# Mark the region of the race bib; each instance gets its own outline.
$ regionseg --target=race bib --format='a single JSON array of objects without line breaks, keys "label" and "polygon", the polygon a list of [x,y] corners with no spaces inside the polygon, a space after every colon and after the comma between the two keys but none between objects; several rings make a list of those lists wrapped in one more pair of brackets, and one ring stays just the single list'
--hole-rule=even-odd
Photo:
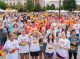
[{"label": "race bib", "polygon": [[38,40],[32,40],[32,43],[33,45],[37,45],[38,44]]},{"label": "race bib", "polygon": [[25,39],[22,39],[22,43],[20,45],[22,46],[26,46],[27,44]]},{"label": "race bib", "polygon": [[53,45],[50,45],[49,43],[48,47],[48,51],[53,52],[54,52],[54,50]]},{"label": "race bib", "polygon": [[21,46],[26,46],[28,44],[24,43],[21,43]]},{"label": "race bib", "polygon": [[75,43],[71,43],[71,47],[70,45],[71,50],[75,50],[76,48],[76,47]]}]

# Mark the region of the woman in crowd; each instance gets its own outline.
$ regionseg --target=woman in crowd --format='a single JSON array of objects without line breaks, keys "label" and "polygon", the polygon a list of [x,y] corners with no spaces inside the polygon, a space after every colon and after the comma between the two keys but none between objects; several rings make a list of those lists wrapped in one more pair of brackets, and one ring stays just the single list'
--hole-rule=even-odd
[{"label": "woman in crowd", "polygon": [[18,24],[15,23],[13,26],[12,31],[15,35],[15,39],[17,39],[19,34],[19,29]]},{"label": "woman in crowd", "polygon": [[53,34],[49,34],[46,41],[44,42],[47,43],[45,53],[45,59],[53,59],[53,57],[55,53],[55,45],[54,41],[55,43],[54,36]]},{"label": "woman in crowd", "polygon": [[0,48],[1,50],[4,45],[7,39],[7,29],[4,27],[3,22],[4,21],[0,20]]},{"label": "woman in crowd", "polygon": [[75,36],[77,35],[76,34],[75,30],[72,30],[71,32],[71,36],[69,38],[70,44],[69,55],[69,59],[72,59],[72,54],[74,57],[74,59],[77,59],[78,49],[79,38]]},{"label": "woman in crowd", "polygon": [[25,29],[21,29],[21,36],[20,34],[18,38],[19,46],[20,46],[19,51],[21,59],[29,59],[29,48],[30,40],[27,34],[25,34]]},{"label": "woman in crowd", "polygon": [[42,39],[41,32],[40,34],[36,28],[35,27],[33,31],[31,31],[30,35],[29,33],[30,41],[30,54],[32,58],[33,59],[38,59],[39,54],[40,50],[40,47],[39,40]]},{"label": "woman in crowd", "polygon": [[75,29],[75,33],[77,37],[79,37],[80,29],[80,25],[78,20],[76,20],[74,26],[73,24],[73,29]]},{"label": "woman in crowd", "polygon": [[46,27],[42,27],[41,32],[41,33],[43,37],[43,39],[40,39],[39,44],[40,42],[40,59],[44,58],[42,57],[44,56],[45,58],[44,54],[46,47],[46,43],[44,43],[44,41],[46,38]]},{"label": "woman in crowd", "polygon": [[6,53],[5,56],[6,54],[6,59],[19,59],[18,56],[19,45],[17,40],[14,39],[14,35],[15,34],[11,33],[9,35],[9,40],[7,41],[6,42],[4,46],[3,50],[7,52]]},{"label": "woman in crowd", "polygon": [[56,25],[52,24],[51,23],[50,29],[47,30],[47,35],[51,33],[53,34],[54,33],[55,38],[56,36],[56,32],[54,26]]},{"label": "woman in crowd", "polygon": [[57,59],[63,59],[67,58],[67,53],[69,48],[70,50],[70,42],[66,37],[66,35],[64,31],[62,31],[61,34],[62,36],[57,43],[56,48],[57,46],[56,56],[57,54]]}]

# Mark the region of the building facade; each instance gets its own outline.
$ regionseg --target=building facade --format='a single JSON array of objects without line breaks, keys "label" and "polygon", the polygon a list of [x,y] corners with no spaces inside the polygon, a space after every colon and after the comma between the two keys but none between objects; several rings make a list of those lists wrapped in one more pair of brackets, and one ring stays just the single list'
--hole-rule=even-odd
[{"label": "building facade", "polygon": [[[55,4],[54,5],[56,6],[54,7],[59,7],[59,0],[43,0],[41,6],[42,4],[42,7],[49,5]],[[63,0],[61,0],[61,6],[63,4]]]},{"label": "building facade", "polygon": [[[56,6],[54,7],[59,7],[59,2],[60,0],[33,0],[34,4],[36,5],[38,2],[42,7],[53,4]],[[19,1],[23,6],[25,4],[26,0],[2,0],[9,5],[16,5]],[[80,4],[80,0],[76,0],[76,3],[79,4]],[[63,0],[61,0],[61,5],[63,4]]]},{"label": "building facade", "polygon": [[26,0],[5,0],[3,1],[9,5],[16,5],[17,3],[21,3],[23,6],[25,4]]},{"label": "building facade", "polygon": [[[9,5],[16,5],[18,2],[22,4],[23,6],[25,4],[27,0],[2,0]],[[33,0],[34,4],[40,3],[41,5],[41,0]]]}]

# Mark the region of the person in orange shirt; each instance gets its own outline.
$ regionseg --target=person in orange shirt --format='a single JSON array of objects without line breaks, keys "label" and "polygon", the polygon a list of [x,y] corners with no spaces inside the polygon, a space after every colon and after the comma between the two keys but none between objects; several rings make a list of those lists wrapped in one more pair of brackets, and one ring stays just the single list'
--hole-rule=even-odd
[{"label": "person in orange shirt", "polygon": [[34,23],[34,27],[33,25],[34,29],[36,27],[39,32],[41,28],[40,24],[41,26],[41,21],[40,20],[36,20]]},{"label": "person in orange shirt", "polygon": [[37,29],[40,33],[40,28],[41,28],[39,24],[37,23],[33,26],[33,28],[37,28]]},{"label": "person in orange shirt", "polygon": [[69,25],[69,20],[65,19],[67,20],[63,20],[65,25]]},{"label": "person in orange shirt", "polygon": [[70,26],[74,26],[73,25],[75,21],[73,18],[72,19],[71,18],[69,22]]},{"label": "person in orange shirt", "polygon": [[33,26],[32,25],[31,20],[28,20],[26,24],[24,25],[26,34],[27,34],[31,31]]},{"label": "person in orange shirt", "polygon": [[50,21],[48,21],[46,20],[44,24],[44,25],[46,28],[47,29],[51,28],[50,27]]}]

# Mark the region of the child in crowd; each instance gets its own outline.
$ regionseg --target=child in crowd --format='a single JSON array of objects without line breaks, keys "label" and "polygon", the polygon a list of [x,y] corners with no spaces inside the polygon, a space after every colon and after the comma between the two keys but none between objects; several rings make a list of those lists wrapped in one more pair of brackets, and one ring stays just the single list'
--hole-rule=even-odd
[{"label": "child in crowd", "polygon": [[9,35],[9,40],[7,40],[3,48],[4,51],[6,51],[6,55],[5,53],[6,56],[6,59],[19,59],[18,56],[19,45],[17,40],[14,39],[14,35],[15,34],[11,33]]},{"label": "child in crowd", "polygon": [[30,54],[32,58],[33,59],[38,59],[40,50],[40,47],[39,40],[42,39],[41,33],[38,32],[36,28],[34,28],[33,33],[32,31],[29,35],[30,39]]},{"label": "child in crowd", "polygon": [[21,29],[21,36],[20,34],[18,38],[19,46],[20,46],[19,51],[21,59],[29,59],[29,52],[30,48],[29,50],[30,46],[29,48],[30,40],[28,36],[25,32],[25,29]]}]

